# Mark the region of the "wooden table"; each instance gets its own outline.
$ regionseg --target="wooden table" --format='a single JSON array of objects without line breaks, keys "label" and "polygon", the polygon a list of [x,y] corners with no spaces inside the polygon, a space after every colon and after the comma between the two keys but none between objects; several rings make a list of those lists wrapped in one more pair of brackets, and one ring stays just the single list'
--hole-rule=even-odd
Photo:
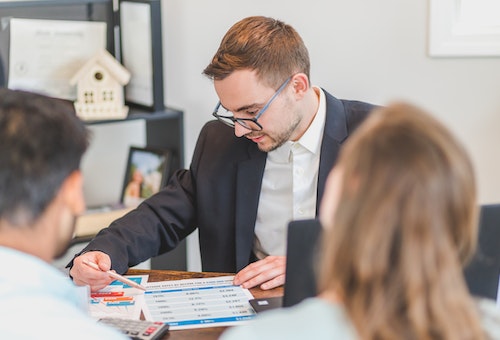
[{"label": "wooden table", "polygon": [[[174,271],[154,270],[142,270],[132,269],[127,272],[127,275],[149,275],[148,282],[152,282],[172,280],[187,279],[212,277],[234,275],[229,273],[197,272]],[[175,340],[190,339],[202,340],[218,339],[219,335],[228,327],[211,327],[207,328],[201,328],[182,330],[171,330],[167,336],[163,339]],[[283,295],[283,287],[279,287],[274,289],[266,291],[259,288],[253,288],[249,290],[255,298],[274,297]]]}]

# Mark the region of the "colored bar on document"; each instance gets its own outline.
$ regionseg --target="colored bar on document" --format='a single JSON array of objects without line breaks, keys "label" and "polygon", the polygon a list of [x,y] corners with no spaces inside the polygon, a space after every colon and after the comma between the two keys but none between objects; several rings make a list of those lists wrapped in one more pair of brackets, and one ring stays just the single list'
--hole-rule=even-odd
[{"label": "colored bar on document", "polygon": [[116,301],[114,302],[106,302],[106,306],[125,306],[134,305],[135,303],[135,301]]},{"label": "colored bar on document", "polygon": [[106,302],[121,301],[131,301],[135,298],[132,296],[124,296],[122,297],[108,297],[104,298],[105,303]]}]

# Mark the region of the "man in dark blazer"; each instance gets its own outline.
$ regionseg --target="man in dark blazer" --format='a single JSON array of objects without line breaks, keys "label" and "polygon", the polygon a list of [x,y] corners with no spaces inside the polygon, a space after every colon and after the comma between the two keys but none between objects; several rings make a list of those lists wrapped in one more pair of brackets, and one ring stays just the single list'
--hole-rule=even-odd
[{"label": "man in dark blazer", "polygon": [[[203,73],[214,81],[214,86],[220,100],[213,114],[217,119],[206,124],[200,133],[189,170],[179,170],[174,174],[165,188],[142,203],[139,207],[101,231],[73,261],[70,273],[76,284],[89,284],[94,291],[101,288],[111,281],[108,276],[83,264],[84,259],[98,263],[102,270],[113,269],[123,274],[129,267],[176,247],[178,243],[198,228],[203,271],[238,272],[233,282],[247,288],[259,285],[265,290],[284,284],[285,271],[285,232],[288,221],[297,217],[289,201],[294,201],[304,205],[310,213],[303,218],[314,218],[321,199],[326,178],[334,164],[341,145],[374,107],[370,104],[337,99],[325,91],[309,83],[309,59],[307,50],[300,37],[292,27],[272,18],[260,17],[249,17],[238,22],[226,33],[216,54]],[[299,187],[293,174],[294,162],[310,170],[306,175],[310,187]],[[276,153],[283,153],[284,148],[291,155],[282,164],[269,157]],[[273,224],[279,236],[269,242],[268,224]],[[275,182],[283,178],[287,179],[278,192],[273,190]],[[301,149],[302,153],[294,158],[293,149]]]}]

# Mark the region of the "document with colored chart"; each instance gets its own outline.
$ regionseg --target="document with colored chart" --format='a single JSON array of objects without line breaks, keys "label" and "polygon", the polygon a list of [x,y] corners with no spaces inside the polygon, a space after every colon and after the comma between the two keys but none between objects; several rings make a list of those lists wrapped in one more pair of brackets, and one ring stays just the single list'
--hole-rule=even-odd
[{"label": "document with colored chart", "polygon": [[[107,317],[138,320],[144,305],[144,292],[140,290],[127,285],[119,281],[113,281],[112,283],[101,290],[90,294],[89,305],[89,312],[92,317],[96,319]],[[148,280],[148,275],[136,275],[132,276],[125,276],[125,277],[142,285]]]},{"label": "document with colored chart", "polygon": [[224,277],[204,278],[155,282],[146,284],[147,290],[144,294],[145,305],[143,311],[146,320],[168,323],[171,330],[207,327],[229,326],[244,323],[255,316],[255,312],[249,303],[253,297],[249,290],[232,285],[233,276],[222,276]]}]

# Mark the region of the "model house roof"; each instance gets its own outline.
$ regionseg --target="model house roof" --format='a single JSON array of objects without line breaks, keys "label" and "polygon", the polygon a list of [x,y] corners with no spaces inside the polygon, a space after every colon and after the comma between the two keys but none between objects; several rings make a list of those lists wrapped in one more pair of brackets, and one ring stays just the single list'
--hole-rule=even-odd
[{"label": "model house roof", "polygon": [[92,58],[83,65],[79,70],[70,80],[70,84],[74,85],[85,75],[97,64],[105,68],[111,75],[115,79],[122,85],[126,85],[129,81],[131,76],[130,72],[117,61],[106,49],[102,49]]}]

